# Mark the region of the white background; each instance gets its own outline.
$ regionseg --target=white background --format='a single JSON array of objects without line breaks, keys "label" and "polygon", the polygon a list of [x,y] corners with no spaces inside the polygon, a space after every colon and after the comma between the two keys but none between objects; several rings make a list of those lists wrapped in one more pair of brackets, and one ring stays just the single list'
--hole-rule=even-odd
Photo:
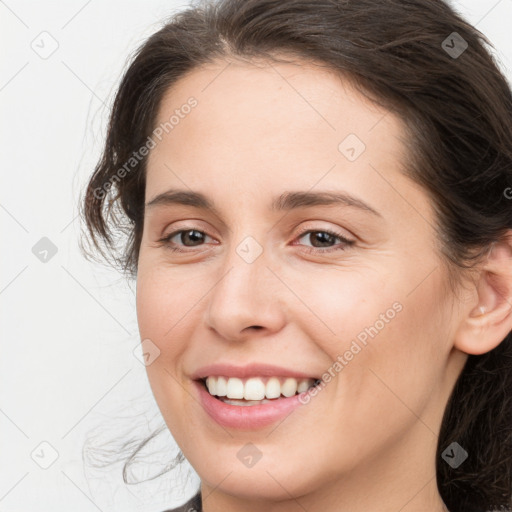
[{"label": "white background", "polygon": [[[187,4],[178,1],[72,0],[66,2],[7,0],[0,2],[0,31],[3,51],[0,64],[1,148],[0,222],[2,237],[0,284],[1,381],[0,398],[0,512],[21,511],[160,511],[186,501],[198,484],[197,476],[186,463],[179,468],[180,481],[167,474],[146,484],[126,486],[122,480],[120,464],[101,470],[83,464],[82,449],[86,439],[92,449],[112,441],[112,460],[116,461],[116,448],[131,436],[141,439],[163,423],[148,386],[145,369],[132,351],[140,344],[135,316],[134,283],[126,283],[120,274],[84,260],[76,246],[81,227],[77,215],[77,198],[99,155],[110,100],[131,52],[160,26],[162,20]],[[512,81],[512,0],[465,0],[452,3],[491,40],[504,72]],[[48,237],[57,248],[57,252],[46,264],[38,260],[31,249],[42,237]],[[166,431],[158,439],[164,465],[176,452],[176,447]],[[46,49],[58,44],[56,52],[44,60],[30,47],[39,41],[44,37]],[[142,464],[133,469],[142,478],[155,467]],[[59,458],[46,470],[38,465],[50,462],[54,449]],[[47,31],[56,42],[40,33]]]}]

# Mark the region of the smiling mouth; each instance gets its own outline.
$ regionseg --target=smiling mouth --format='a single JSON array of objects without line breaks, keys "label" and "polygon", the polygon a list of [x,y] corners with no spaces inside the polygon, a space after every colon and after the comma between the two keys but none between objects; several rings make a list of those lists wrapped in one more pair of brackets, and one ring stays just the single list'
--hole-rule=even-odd
[{"label": "smiling mouth", "polygon": [[211,396],[227,404],[243,406],[259,405],[291,397],[307,391],[321,383],[320,379],[297,379],[289,377],[252,377],[244,379],[234,377],[218,376],[209,376],[200,380],[205,388]]}]

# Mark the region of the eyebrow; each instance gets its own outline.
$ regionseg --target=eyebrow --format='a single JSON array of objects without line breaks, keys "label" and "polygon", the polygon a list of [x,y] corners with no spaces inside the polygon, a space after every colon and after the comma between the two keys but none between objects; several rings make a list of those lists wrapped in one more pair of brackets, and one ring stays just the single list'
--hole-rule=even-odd
[{"label": "eyebrow", "polygon": [[[296,209],[317,206],[325,206],[340,205],[353,207],[365,211],[382,218],[380,213],[362,200],[354,196],[344,192],[339,192],[321,191],[317,192],[305,191],[286,191],[273,200],[270,207],[271,211],[288,211]],[[156,206],[178,204],[192,206],[201,209],[208,210],[220,217],[220,213],[210,199],[200,192],[172,189],[158,195],[146,203],[146,208],[152,208]]]}]

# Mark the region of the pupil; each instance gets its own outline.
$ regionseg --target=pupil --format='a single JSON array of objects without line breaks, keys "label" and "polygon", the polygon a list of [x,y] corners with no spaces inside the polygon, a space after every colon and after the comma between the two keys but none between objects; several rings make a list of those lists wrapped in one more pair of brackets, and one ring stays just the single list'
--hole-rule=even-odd
[{"label": "pupil", "polygon": [[[328,233],[322,232],[316,232],[311,234],[318,239],[324,239],[323,243],[327,243],[328,244],[332,242],[332,240],[333,236]],[[312,246],[316,246],[314,242]],[[320,240],[320,243],[322,243],[322,240]],[[327,241],[325,240],[326,238],[327,240]]]},{"label": "pupil", "polygon": [[[201,242],[201,236],[202,236],[200,232],[196,230],[191,230],[182,233],[182,242],[187,243],[185,239],[185,238],[189,237],[189,241],[191,240],[193,245],[197,241]],[[191,233],[194,233],[195,235],[190,236]]]}]

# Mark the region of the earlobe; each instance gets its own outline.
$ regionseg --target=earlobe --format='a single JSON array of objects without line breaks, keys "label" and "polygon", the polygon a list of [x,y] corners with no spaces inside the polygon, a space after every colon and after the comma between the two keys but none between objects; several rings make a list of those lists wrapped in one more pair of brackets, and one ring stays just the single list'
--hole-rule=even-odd
[{"label": "earlobe", "polygon": [[512,330],[512,248],[510,234],[498,243],[493,244],[486,260],[482,265],[475,287],[475,294],[476,304],[469,307],[462,320],[454,340],[454,346],[467,354],[480,355],[492,350],[500,344]]}]

